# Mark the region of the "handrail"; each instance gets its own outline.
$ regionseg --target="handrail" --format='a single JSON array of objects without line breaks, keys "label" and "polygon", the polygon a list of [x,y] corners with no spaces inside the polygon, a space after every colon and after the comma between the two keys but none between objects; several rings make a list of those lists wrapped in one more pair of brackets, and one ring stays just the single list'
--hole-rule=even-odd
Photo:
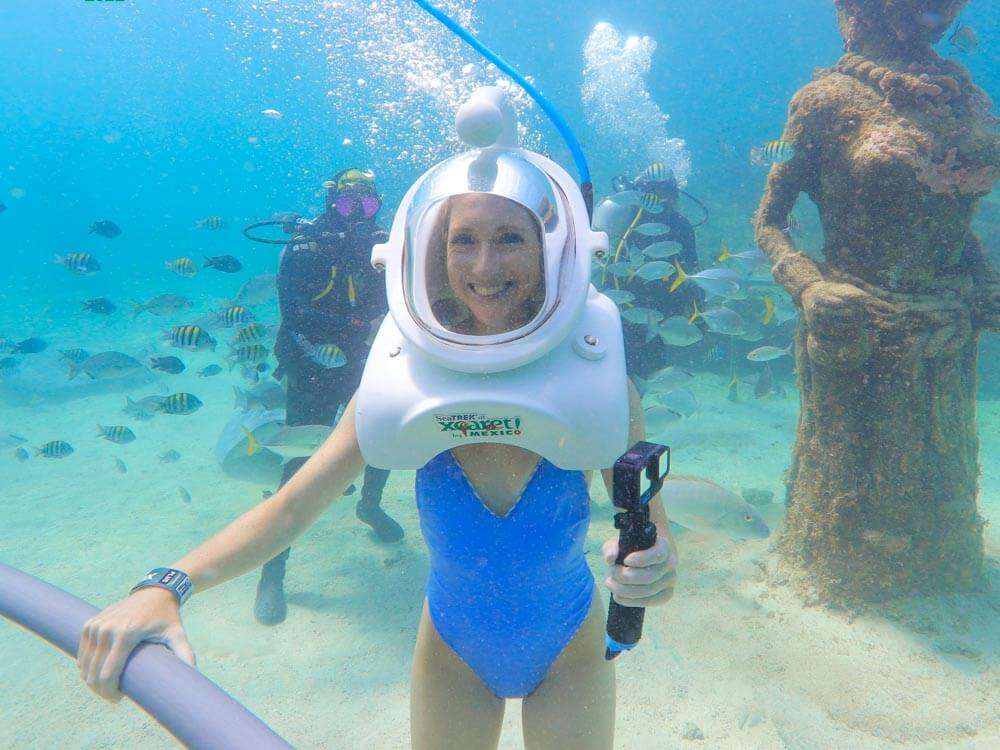
[{"label": "handrail", "polygon": [[[195,750],[290,750],[291,746],[251,712],[202,674],[178,658],[162,644],[144,643],[134,649],[120,680],[120,690],[158,722],[186,747]],[[60,589],[17,569],[0,563],[0,615],[40,637],[72,657],[76,657],[83,624],[100,610]]]}]

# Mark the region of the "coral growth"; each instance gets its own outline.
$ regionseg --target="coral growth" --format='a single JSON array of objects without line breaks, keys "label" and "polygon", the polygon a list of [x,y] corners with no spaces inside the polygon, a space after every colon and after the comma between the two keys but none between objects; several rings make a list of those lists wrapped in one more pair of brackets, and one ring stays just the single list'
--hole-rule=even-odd
[{"label": "coral growth", "polygon": [[913,164],[916,170],[917,180],[928,187],[933,193],[957,193],[963,195],[984,195],[990,192],[994,183],[1000,178],[1000,169],[989,164],[978,168],[962,167],[957,164],[957,147],[949,149],[943,161],[935,162],[927,157],[918,158]]}]

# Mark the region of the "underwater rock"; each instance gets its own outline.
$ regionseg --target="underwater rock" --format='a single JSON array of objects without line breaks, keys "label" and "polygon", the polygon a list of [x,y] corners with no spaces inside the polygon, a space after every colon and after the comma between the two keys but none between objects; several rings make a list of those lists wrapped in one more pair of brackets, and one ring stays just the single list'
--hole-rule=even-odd
[{"label": "underwater rock", "polygon": [[699,726],[692,722],[685,722],[682,733],[683,739],[694,741],[699,741],[705,739],[705,736]]}]

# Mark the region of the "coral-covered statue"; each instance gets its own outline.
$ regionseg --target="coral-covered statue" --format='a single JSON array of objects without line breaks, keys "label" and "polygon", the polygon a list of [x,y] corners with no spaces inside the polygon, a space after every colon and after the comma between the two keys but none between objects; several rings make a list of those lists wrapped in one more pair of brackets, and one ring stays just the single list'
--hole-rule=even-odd
[{"label": "coral-covered statue", "polygon": [[[968,0],[836,0],[846,53],[832,69],[821,70],[791,101],[784,137],[796,150],[793,159],[773,167],[756,218],[757,241],[771,260],[774,276],[800,306],[801,320],[796,342],[796,365],[802,396],[796,446],[788,478],[786,531],[781,543],[783,562],[822,600],[837,602],[974,587],[981,581],[983,558],[982,520],[977,511],[978,443],[975,421],[976,364],[980,331],[1000,329],[1000,279],[969,226],[976,204],[1000,176],[1000,142],[989,99],[960,64],[940,58],[932,49]],[[798,196],[804,191],[818,207],[825,236],[822,261],[798,250],[783,230]]]}]

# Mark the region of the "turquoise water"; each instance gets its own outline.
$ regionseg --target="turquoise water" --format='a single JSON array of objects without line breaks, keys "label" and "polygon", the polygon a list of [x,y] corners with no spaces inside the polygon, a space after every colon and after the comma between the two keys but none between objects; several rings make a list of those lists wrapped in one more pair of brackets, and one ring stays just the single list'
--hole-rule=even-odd
[{"label": "turquoise water", "polygon": [[[0,335],[14,341],[40,336],[48,346],[0,377],[0,434],[24,436],[29,447],[63,439],[75,448],[64,460],[14,459],[15,441],[1,449],[8,485],[0,534],[0,559],[103,607],[117,600],[148,568],[175,560],[254,504],[273,483],[222,471],[216,456],[219,435],[234,416],[232,387],[248,388],[239,368],[201,379],[196,370],[224,360],[225,351],[182,354],[188,369],[175,377],[143,371],[109,383],[68,382],[57,350],[119,351],[141,360],[178,353],[160,339],[164,329],[209,314],[254,276],[275,273],[280,248],[246,242],[239,228],[288,210],[314,217],[323,207],[322,182],[346,165],[370,166],[385,197],[384,226],[407,187],[434,162],[457,151],[450,118],[474,84],[493,80],[475,55],[402,1],[194,3],[64,0],[5,6],[0,42],[3,133],[0,139],[0,228],[5,266]],[[618,748],[691,746],[732,747],[996,747],[1000,742],[1000,636],[995,625],[997,596],[959,597],[902,615],[845,622],[802,607],[763,578],[782,521],[783,474],[794,439],[798,404],[790,358],[771,362],[783,395],[753,399],[755,371],[742,357],[755,346],[788,344],[795,318],[761,340],[734,344],[743,399],[727,401],[731,350],[713,353],[710,340],[687,359],[696,408],[662,437],[674,448],[676,472],[708,477],[733,490],[770,490],[776,501],[761,508],[772,538],[738,544],[722,536],[677,529],[683,567],[674,601],[650,620],[640,649],[618,665]],[[635,141],[651,135],[674,139],[673,164],[710,215],[696,235],[702,264],[712,264],[723,241],[735,251],[753,246],[752,217],[768,172],[749,163],[749,149],[781,135],[789,99],[818,66],[831,66],[843,51],[832,3],[822,0],[754,2],[512,2],[450,0],[445,5],[535,82],[571,122],[589,158],[599,198],[609,193],[612,176],[642,167]],[[335,504],[295,546],[288,566],[289,620],[271,629],[253,622],[254,572],[194,599],[184,613],[200,668],[298,747],[402,747],[408,742],[409,667],[428,562],[413,503],[413,473],[394,472],[383,505],[407,532],[403,544],[380,545],[354,517],[352,497]],[[24,632],[0,625],[0,747],[169,747],[169,737],[132,705],[106,706],[85,690],[70,662]],[[981,340],[978,412],[982,467],[980,500],[990,561],[1000,555],[1000,343],[988,333]],[[656,40],[649,73],[612,63],[600,77],[587,72],[585,44],[599,22]],[[1000,98],[1000,9],[977,0],[960,17],[981,37],[978,51],[959,58],[994,101]],[[194,415],[137,420],[120,412],[124,400],[175,391],[193,392],[205,405]],[[566,148],[540,112],[518,96],[529,144],[572,168]],[[613,534],[610,505],[597,481],[587,556],[601,580],[600,542]],[[1000,261],[1000,195],[985,197],[973,225],[995,263]],[[205,268],[188,280],[163,268],[168,259],[236,255],[243,269],[231,275]],[[128,303],[166,293],[188,297],[193,309],[163,318],[130,315]],[[103,268],[92,276],[74,275],[51,259],[72,252],[92,253]],[[817,250],[823,243],[814,207],[797,207],[803,247]],[[95,436],[95,424],[129,424],[138,439],[120,447]],[[585,102],[587,86],[631,85],[636,97]],[[508,711],[500,746],[521,747],[518,712]],[[81,312],[80,301],[105,296],[119,308],[107,317]],[[120,225],[122,236],[109,240],[86,231],[101,218]],[[273,296],[252,308],[261,323],[279,322]],[[218,231],[195,228],[198,221],[218,215],[229,225]],[[182,454],[175,464],[160,461],[168,449]],[[694,220],[699,210],[682,199],[681,208]]]}]

